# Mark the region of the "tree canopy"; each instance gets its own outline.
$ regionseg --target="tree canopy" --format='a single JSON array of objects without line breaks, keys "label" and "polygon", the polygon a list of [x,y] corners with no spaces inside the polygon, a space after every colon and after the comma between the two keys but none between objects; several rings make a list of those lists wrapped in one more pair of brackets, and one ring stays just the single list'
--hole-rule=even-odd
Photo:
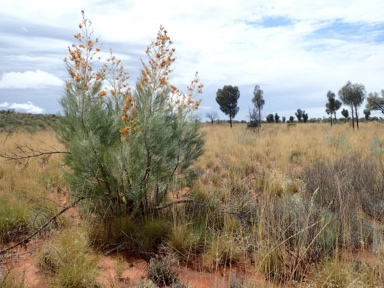
[{"label": "tree canopy", "polygon": [[253,92],[254,96],[252,99],[252,101],[255,107],[258,112],[258,120],[259,126],[261,123],[261,110],[262,110],[265,103],[265,101],[263,97],[263,90],[261,90],[259,85],[256,85]]},{"label": "tree canopy", "polygon": [[211,124],[213,124],[215,120],[217,120],[219,117],[217,112],[213,111],[210,111],[206,113],[205,116],[206,117],[211,121]]},{"label": "tree canopy", "polygon": [[347,109],[343,109],[341,112],[341,113],[345,119],[345,123],[349,115],[349,113]]},{"label": "tree canopy", "polygon": [[354,119],[356,119],[356,123],[358,129],[359,128],[358,121],[358,115],[357,108],[363,103],[366,94],[364,85],[362,84],[356,84],[358,83],[352,84],[349,80],[339,91],[338,93],[340,98],[343,103],[343,104],[347,105],[351,107],[351,111],[352,123],[354,129]]},{"label": "tree canopy", "polygon": [[[383,91],[382,89],[380,94],[376,92],[368,94],[366,108],[370,110],[380,110],[384,115],[384,89]],[[380,96],[381,93],[381,98]]]},{"label": "tree canopy", "polygon": [[230,125],[232,129],[232,119],[235,117],[239,110],[238,104],[238,100],[240,96],[240,92],[237,86],[225,85],[222,89],[218,89],[217,93],[216,94],[216,101],[219,105],[222,112],[229,116],[230,120]]},{"label": "tree canopy", "polygon": [[342,104],[339,100],[335,99],[335,95],[332,91],[328,91],[327,96],[328,101],[326,104],[326,113],[331,116],[331,127],[332,125],[332,121],[333,115],[336,120],[336,111],[340,109]]}]

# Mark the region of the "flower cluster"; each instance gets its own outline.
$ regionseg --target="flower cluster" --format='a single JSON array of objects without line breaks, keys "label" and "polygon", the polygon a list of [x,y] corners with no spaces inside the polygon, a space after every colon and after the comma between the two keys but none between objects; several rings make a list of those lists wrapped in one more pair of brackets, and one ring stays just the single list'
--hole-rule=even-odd
[{"label": "flower cluster", "polygon": [[[148,63],[146,63],[141,59],[143,67],[140,72],[140,76],[136,86],[136,92],[140,95],[148,95],[145,97],[152,97],[151,102],[156,102],[156,98],[163,93],[167,93],[167,102],[164,106],[173,111],[178,111],[179,115],[184,115],[184,112],[198,109],[201,100],[194,100],[196,94],[202,93],[203,85],[199,83],[199,79],[196,72],[195,78],[191,81],[191,85],[187,87],[187,93],[185,94],[181,92],[178,88],[170,83],[169,76],[173,70],[171,65],[175,62],[176,58],[174,57],[175,49],[170,47],[173,43],[167,33],[164,27],[160,26],[156,39],[149,44],[145,52],[146,52],[148,59]],[[132,115],[131,106],[124,107],[123,115],[123,119],[128,125],[131,119],[128,115]],[[132,96],[127,94],[126,102],[131,103]],[[125,133],[131,130],[128,126],[121,130]]]},{"label": "flower cluster", "polygon": [[[99,81],[104,81],[105,69],[103,66],[100,71],[94,72],[94,58],[96,54],[100,52],[100,47],[98,38],[92,41],[92,36],[93,32],[90,28],[92,24],[90,20],[84,17],[84,13],[82,10],[83,19],[79,26],[82,32],[74,35],[74,38],[78,40],[78,44],[74,44],[70,47],[68,47],[69,57],[64,59],[70,79],[66,81],[66,89],[68,93],[72,88],[86,93],[92,90],[99,85]],[[106,95],[106,91],[101,91],[99,96]],[[94,45],[98,45],[99,46],[94,50]]]},{"label": "flower cluster", "polygon": [[[101,98],[110,96],[115,99],[116,107],[121,99],[125,99],[125,103],[123,107],[124,114],[122,118],[123,121],[128,120],[128,123],[137,123],[137,119],[133,118],[136,113],[130,88],[128,84],[129,74],[124,68],[122,61],[116,58],[111,51],[109,56],[102,65],[98,65],[99,69],[95,69],[97,63],[102,62],[102,58],[98,55],[101,51],[102,46],[99,42],[99,38],[92,39],[91,21],[85,18],[83,10],[82,13],[83,19],[79,26],[81,33],[74,34],[74,38],[79,42],[68,47],[69,57],[64,59],[70,79],[66,81],[66,88],[67,92],[74,91],[82,91],[82,97],[86,95],[91,97],[96,96]],[[131,127],[135,124],[131,124],[128,128],[126,127],[121,130],[121,133],[126,136],[128,135]],[[126,137],[123,139],[129,139]]]}]

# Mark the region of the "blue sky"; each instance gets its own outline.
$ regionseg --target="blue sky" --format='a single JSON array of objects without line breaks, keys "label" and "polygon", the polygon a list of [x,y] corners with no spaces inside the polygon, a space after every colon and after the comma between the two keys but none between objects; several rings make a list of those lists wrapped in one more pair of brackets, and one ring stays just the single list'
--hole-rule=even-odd
[{"label": "blue sky", "polygon": [[130,83],[134,84],[146,46],[155,38],[160,25],[164,26],[173,41],[177,59],[172,80],[179,87],[186,87],[198,70],[201,82],[205,85],[202,104],[199,112],[202,116],[209,111],[217,111],[222,119],[226,119],[215,100],[216,91],[226,85],[238,86],[240,91],[238,120],[247,119],[248,110],[252,105],[253,89],[256,84],[264,91],[265,106],[262,112],[264,117],[270,113],[290,117],[299,108],[306,111],[310,118],[327,116],[325,112],[326,95],[329,89],[335,93],[348,81],[365,84],[367,93],[384,90],[384,1],[332,0],[313,1],[301,0],[277,0],[263,1],[235,0],[231,1],[213,0],[180,1],[176,0],[153,1],[103,0],[32,1],[26,0],[0,0],[0,109],[14,109],[21,112],[42,113],[56,113],[60,111],[59,99],[63,96],[63,80],[67,77],[63,60],[66,55],[68,46],[73,42],[73,34],[78,32],[78,24],[81,19],[81,10],[85,10],[86,16],[92,20],[95,34],[100,36],[106,51],[111,47],[131,74]]}]

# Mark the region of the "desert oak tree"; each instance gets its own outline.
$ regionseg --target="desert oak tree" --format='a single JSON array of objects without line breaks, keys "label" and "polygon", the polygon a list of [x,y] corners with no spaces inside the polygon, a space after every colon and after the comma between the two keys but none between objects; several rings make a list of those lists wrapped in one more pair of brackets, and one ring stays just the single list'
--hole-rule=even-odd
[{"label": "desert oak tree", "polygon": [[378,110],[382,112],[384,115],[384,90],[381,90],[380,95],[381,93],[381,97],[378,92],[369,93],[367,100],[366,108],[370,110]]},{"label": "desert oak tree", "polygon": [[339,100],[335,99],[335,95],[332,91],[328,91],[327,93],[327,97],[328,101],[326,104],[326,110],[325,110],[328,115],[330,115],[331,119],[331,127],[333,123],[333,115],[335,120],[336,120],[336,111],[339,110],[342,104]]},{"label": "desert oak tree", "polygon": [[359,127],[358,118],[358,114],[357,110],[359,106],[363,103],[366,94],[364,85],[362,84],[356,84],[358,83],[352,84],[349,80],[339,91],[338,93],[341,100],[345,105],[349,105],[351,108],[352,125],[354,129],[354,121],[356,118],[356,125],[358,129]]},{"label": "desert oak tree", "polygon": [[222,112],[229,116],[230,120],[230,125],[232,129],[232,119],[235,117],[239,110],[238,104],[238,100],[240,96],[239,88],[236,86],[225,85],[222,89],[218,89],[217,93],[216,94],[216,101],[219,105]]},{"label": "desert oak tree", "polygon": [[252,101],[258,113],[258,124],[260,127],[261,123],[261,111],[263,108],[265,104],[265,101],[263,97],[263,90],[261,90],[259,85],[256,85],[253,92],[254,96],[252,99]]}]

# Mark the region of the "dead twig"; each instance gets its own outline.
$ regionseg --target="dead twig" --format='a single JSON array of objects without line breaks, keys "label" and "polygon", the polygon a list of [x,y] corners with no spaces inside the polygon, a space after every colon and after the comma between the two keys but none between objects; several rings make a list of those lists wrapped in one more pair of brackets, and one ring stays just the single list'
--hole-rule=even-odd
[{"label": "dead twig", "polygon": [[0,251],[0,255],[1,255],[17,247],[26,243],[32,238],[40,232],[46,227],[53,221],[57,219],[57,217],[58,217],[69,209],[73,207],[77,204],[82,200],[86,198],[85,197],[81,197],[64,208],[59,212],[46,221],[42,226],[29,236],[13,245]]},{"label": "dead twig", "polygon": [[8,153],[4,152],[0,152],[0,157],[10,160],[23,160],[32,158],[43,157],[49,157],[55,154],[70,154],[70,152],[68,151],[61,151],[54,147],[50,146],[49,147],[53,150],[40,150],[36,149],[30,145],[29,144],[21,145],[17,144],[15,148],[16,152],[10,152]]}]

